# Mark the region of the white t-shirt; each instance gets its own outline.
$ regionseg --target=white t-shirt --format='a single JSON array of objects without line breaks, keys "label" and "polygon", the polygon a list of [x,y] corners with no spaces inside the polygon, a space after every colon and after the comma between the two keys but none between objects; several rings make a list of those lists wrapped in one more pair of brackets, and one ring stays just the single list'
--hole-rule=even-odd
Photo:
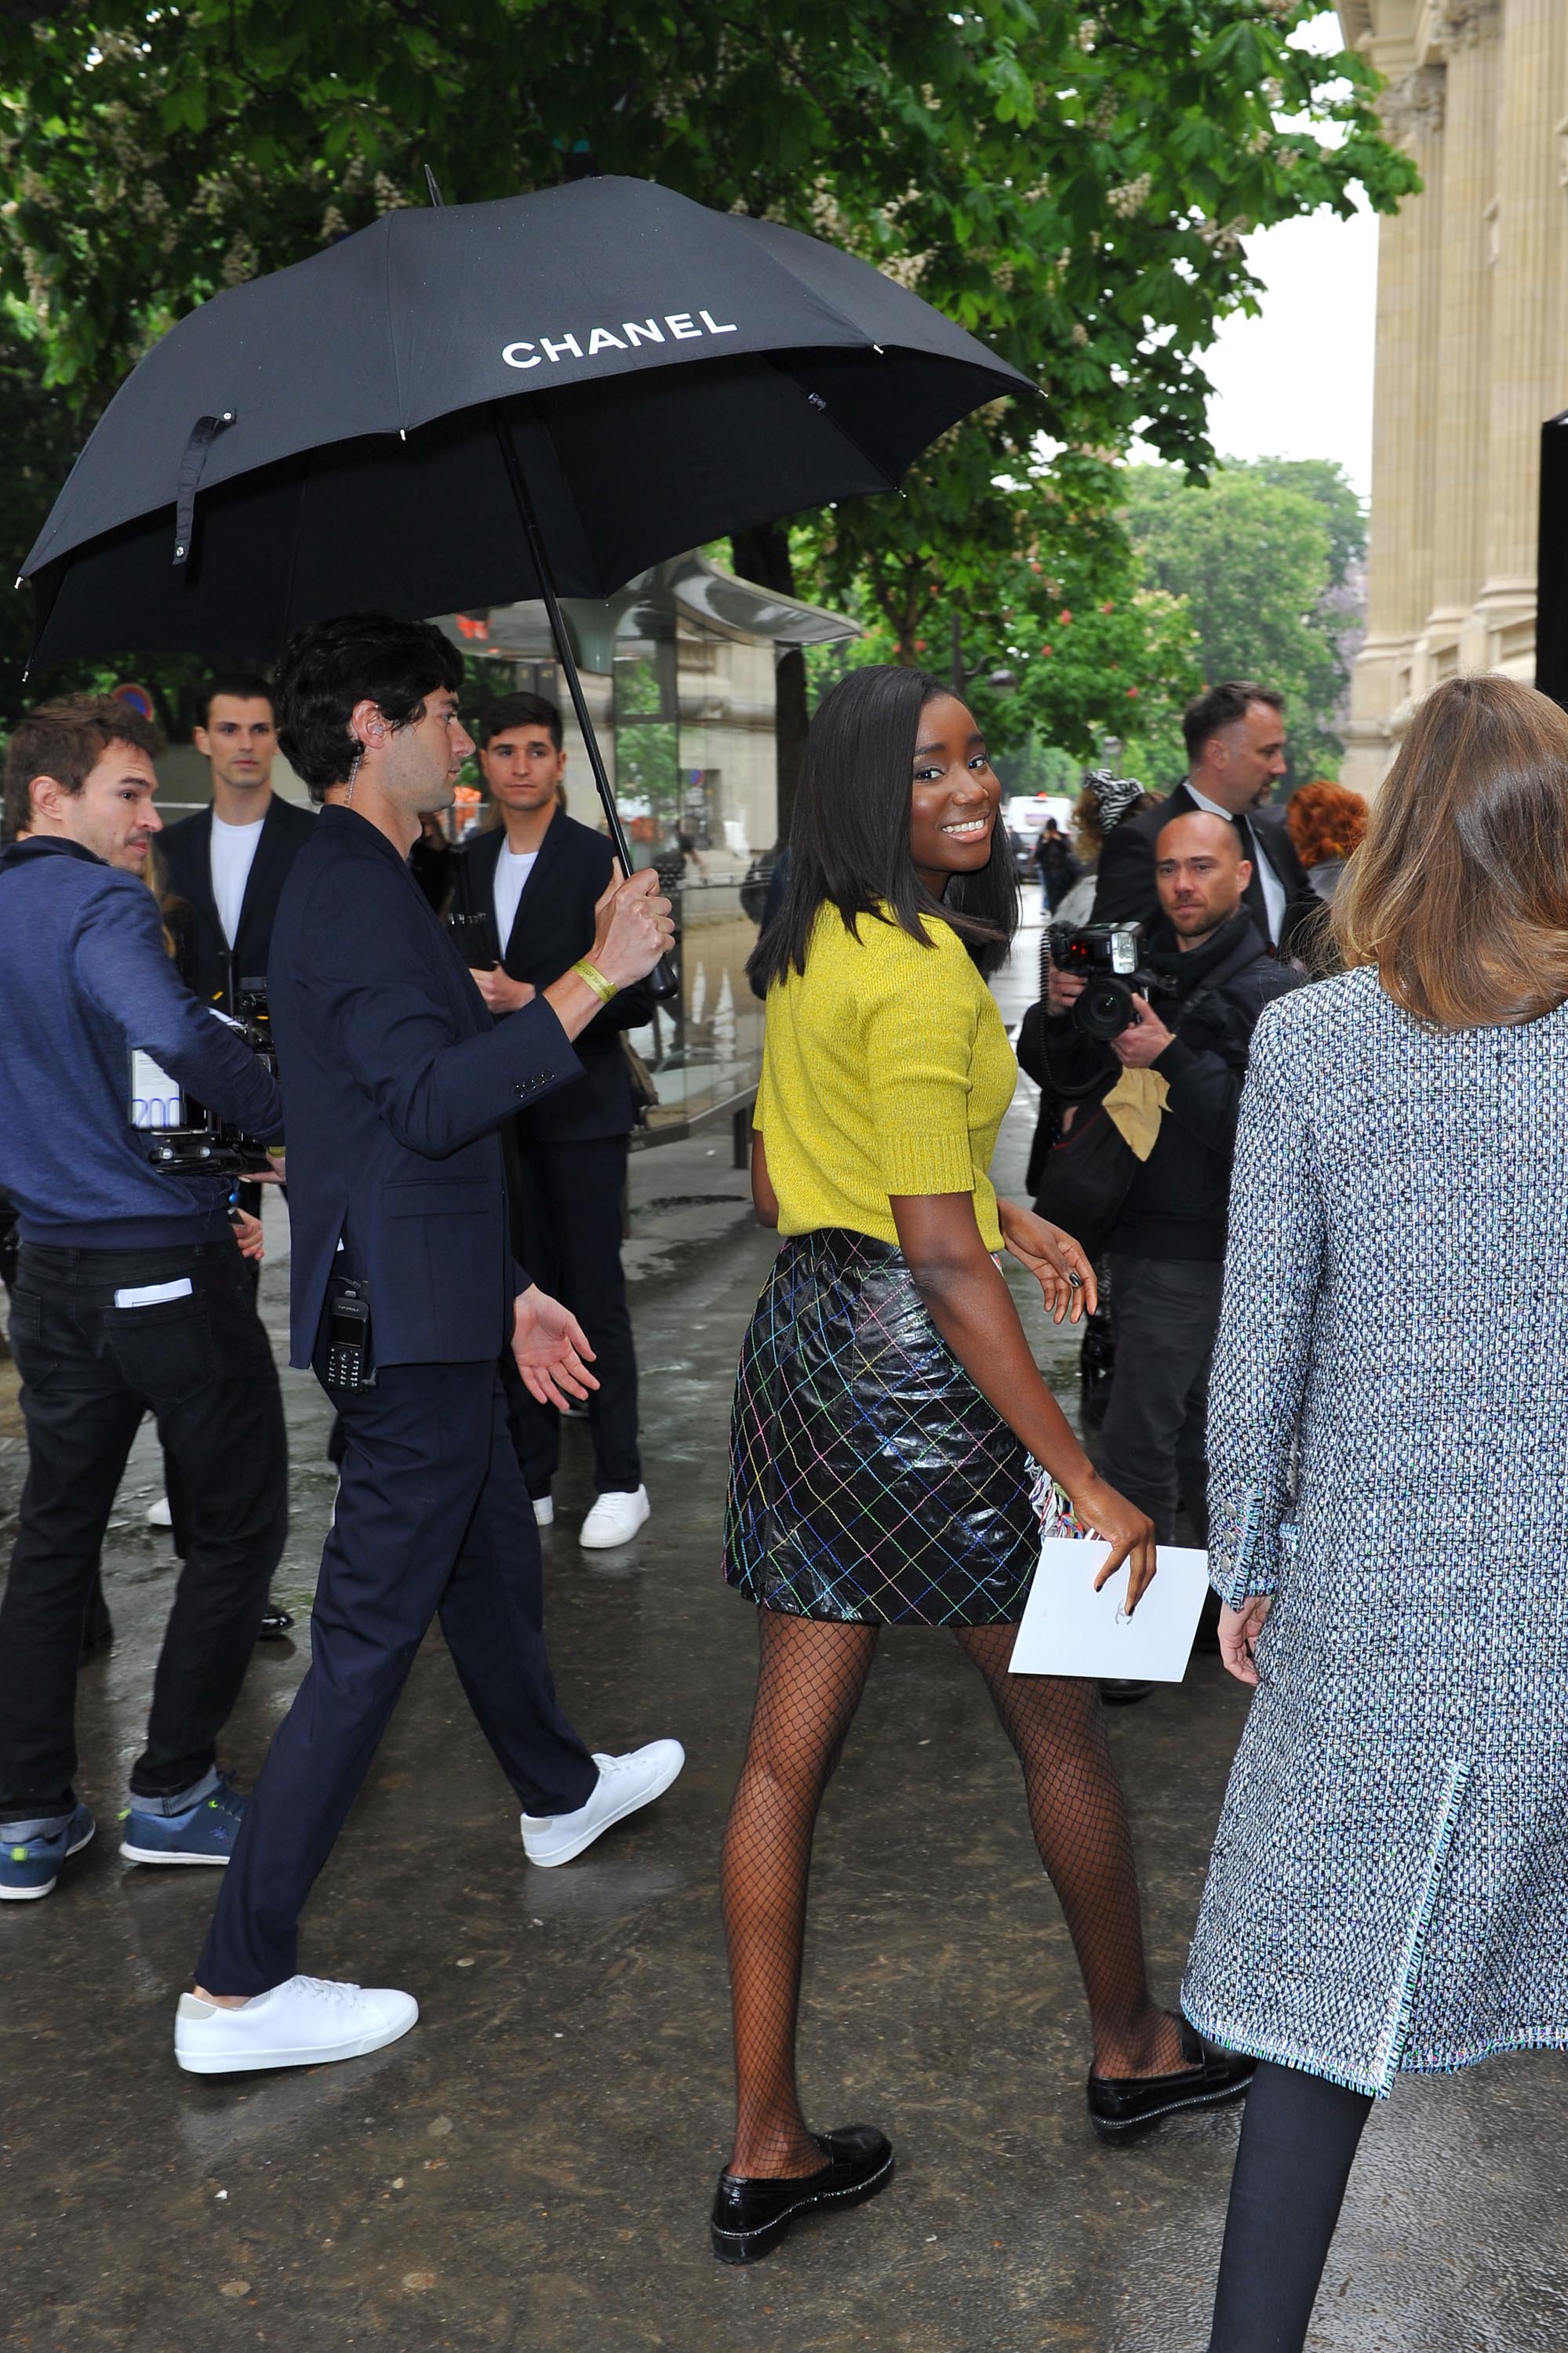
[{"label": "white t-shirt", "polygon": [[264,818],[239,827],[220,819],[215,814],[212,818],[210,860],[212,888],[220,924],[229,947],[234,946],[248,879],[261,834]]},{"label": "white t-shirt", "polygon": [[[1248,828],[1254,847],[1255,860],[1267,916],[1270,937],[1266,944],[1278,945],[1287,900],[1285,888],[1266,855],[1260,828],[1249,820]],[[1233,813],[1199,792],[1189,778],[1185,788],[1202,809],[1233,822]]]},{"label": "white t-shirt", "polygon": [[535,862],[537,851],[516,853],[503,848],[498,859],[493,886],[496,927],[500,955],[505,956],[520,898]]}]

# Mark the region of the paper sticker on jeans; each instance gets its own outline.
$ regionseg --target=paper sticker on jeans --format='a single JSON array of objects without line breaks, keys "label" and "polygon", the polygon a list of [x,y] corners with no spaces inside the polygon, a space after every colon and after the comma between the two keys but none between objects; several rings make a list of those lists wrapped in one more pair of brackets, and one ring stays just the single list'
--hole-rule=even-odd
[{"label": "paper sticker on jeans", "polygon": [[140,1287],[128,1287],[116,1290],[113,1302],[116,1308],[133,1308],[159,1304],[193,1295],[193,1282],[188,1277],[164,1283]]}]

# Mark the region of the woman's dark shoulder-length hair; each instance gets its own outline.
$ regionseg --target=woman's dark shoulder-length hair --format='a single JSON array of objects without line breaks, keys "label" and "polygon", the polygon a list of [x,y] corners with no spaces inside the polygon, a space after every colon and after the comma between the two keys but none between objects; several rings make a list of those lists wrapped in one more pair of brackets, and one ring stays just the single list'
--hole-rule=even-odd
[{"label": "woman's dark shoulder-length hair", "polygon": [[916,872],[910,852],[911,792],[921,711],[951,690],[935,677],[901,666],[875,665],[850,672],[823,700],[810,723],[789,836],[789,871],[781,908],[758,941],[747,970],[759,995],[793,968],[804,973],[809,942],[821,908],[830,902],[858,937],[858,919],[885,914],[923,944],[929,944],[920,919],[936,916],[958,932],[981,971],[988,974],[1004,960],[1018,919],[1018,890],[1009,837],[998,814],[988,865],[969,875],[953,875],[943,900],[935,899]]},{"label": "woman's dark shoulder-length hair", "polygon": [[1534,1020],[1568,1000],[1568,716],[1545,696],[1502,675],[1457,677],[1437,687],[1416,712],[1334,902],[1332,922],[1347,966],[1374,965],[1386,994],[1422,1023],[1448,1031]]}]

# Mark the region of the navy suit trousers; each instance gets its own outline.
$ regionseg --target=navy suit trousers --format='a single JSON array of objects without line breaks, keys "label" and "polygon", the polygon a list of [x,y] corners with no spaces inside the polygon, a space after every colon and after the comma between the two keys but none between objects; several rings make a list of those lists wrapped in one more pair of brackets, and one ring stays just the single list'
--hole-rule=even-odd
[{"label": "navy suit trousers", "polygon": [[[518,1203],[523,1261],[543,1290],[562,1301],[578,1320],[596,1356],[591,1369],[599,1384],[587,1400],[597,1492],[634,1492],[643,1482],[638,1438],[637,1370],[633,1335],[620,1257],[623,1198],[630,1145],[625,1135],[575,1142],[521,1141]],[[555,1408],[537,1404],[518,1381],[508,1381],[514,1435],[530,1495],[547,1495],[560,1459],[560,1416]]]},{"label": "navy suit trousers", "polygon": [[498,1367],[489,1362],[386,1366],[370,1390],[331,1389],[346,1440],[334,1525],[326,1540],[311,1626],[312,1664],[277,1732],[249,1805],[196,1978],[209,1992],[255,1995],[296,1974],[298,1916],[347,1816],[432,1618],[439,1613],[449,1651],[473,1713],[526,1811],[546,1815],[580,1808],[597,1784],[598,1771],[556,1701],[543,1628],[542,1567],[536,1528],[510,1437]]}]

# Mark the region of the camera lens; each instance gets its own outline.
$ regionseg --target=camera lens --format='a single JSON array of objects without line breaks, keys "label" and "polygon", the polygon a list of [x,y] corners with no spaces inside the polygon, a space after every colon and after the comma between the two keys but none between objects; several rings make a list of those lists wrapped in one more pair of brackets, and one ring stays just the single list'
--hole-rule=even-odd
[{"label": "camera lens", "polygon": [[1106,1043],[1126,1029],[1133,1018],[1133,992],[1125,981],[1110,976],[1101,976],[1083,991],[1075,1006],[1078,1027],[1089,1037]]}]

